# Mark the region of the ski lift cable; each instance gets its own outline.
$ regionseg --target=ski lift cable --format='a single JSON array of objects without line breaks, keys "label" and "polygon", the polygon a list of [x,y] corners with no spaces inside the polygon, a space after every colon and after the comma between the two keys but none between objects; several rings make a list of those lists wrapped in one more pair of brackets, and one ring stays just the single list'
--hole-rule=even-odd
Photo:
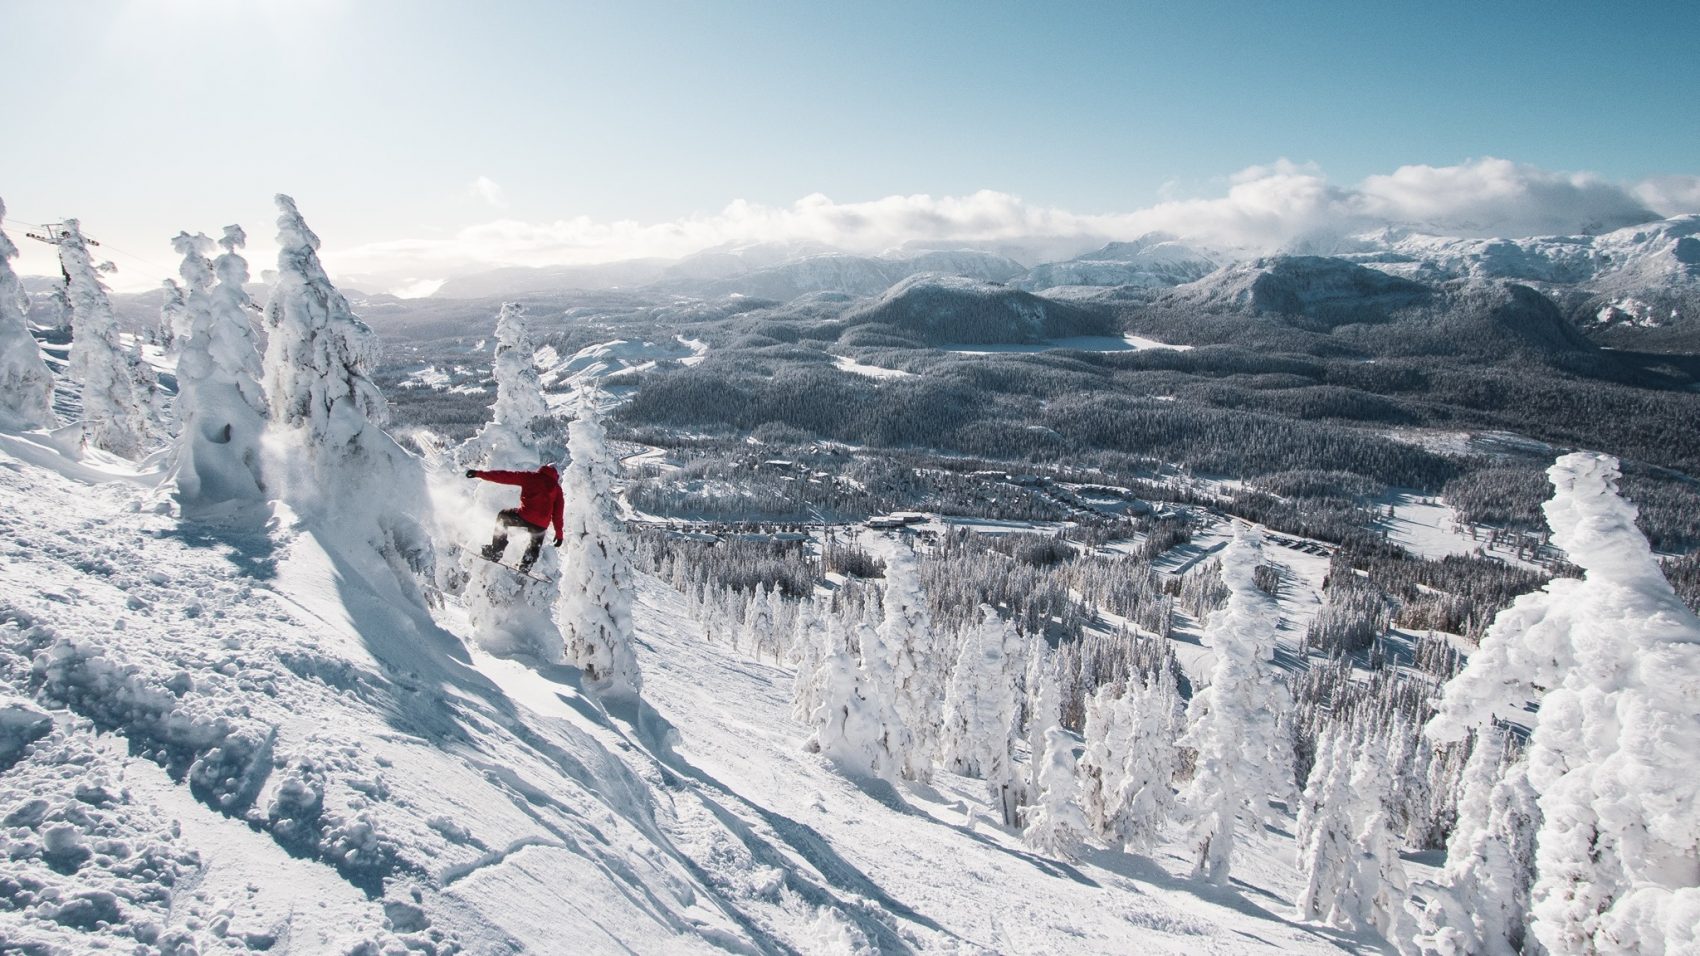
[{"label": "ski lift cable", "polygon": [[[173,271],[170,267],[162,265],[155,261],[116,246],[109,242],[103,242],[90,238],[86,240],[89,245],[106,249],[154,269],[163,269],[168,275]],[[33,229],[46,231],[53,224],[32,222],[15,216],[8,216],[5,221]]]}]

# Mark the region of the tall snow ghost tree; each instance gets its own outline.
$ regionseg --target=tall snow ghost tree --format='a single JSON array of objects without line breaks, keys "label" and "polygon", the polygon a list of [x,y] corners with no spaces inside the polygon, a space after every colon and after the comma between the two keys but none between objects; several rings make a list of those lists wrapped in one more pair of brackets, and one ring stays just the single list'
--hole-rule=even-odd
[{"label": "tall snow ghost tree", "polygon": [[[30,333],[26,318],[28,299],[10,263],[18,254],[17,248],[0,227],[0,427],[45,428],[55,424],[52,404],[53,382],[51,374],[42,357],[38,343]],[[0,200],[0,225],[4,225],[5,205]]]},{"label": "tall snow ghost tree", "polygon": [[1173,669],[1166,667],[1150,675],[1131,675],[1124,690],[1114,684],[1104,685],[1089,701],[1084,729],[1085,746],[1081,763],[1083,782],[1082,807],[1093,830],[1110,845],[1145,853],[1154,846],[1173,813],[1173,782],[1179,766],[1176,741],[1180,731],[1181,705]]},{"label": "tall snow ghost tree", "polygon": [[917,780],[929,779],[938,746],[939,705],[944,695],[944,662],[933,661],[934,634],[921,585],[918,563],[914,550],[902,541],[890,549],[885,574],[886,583],[882,600],[884,616],[880,626],[880,642],[887,654],[893,682],[893,703],[910,736],[910,746],[905,753],[904,776]]},{"label": "tall snow ghost tree", "polygon": [[895,780],[901,773],[907,735],[887,696],[881,692],[890,673],[878,645],[878,636],[872,628],[864,629],[860,663],[847,644],[844,630],[835,627],[828,632],[833,637],[819,671],[820,702],[809,719],[814,728],[809,747],[825,755],[850,775]]},{"label": "tall snow ghost tree", "polygon": [[1298,901],[1299,918],[1322,920],[1352,931],[1374,930],[1391,941],[1400,938],[1407,885],[1389,805],[1390,789],[1397,781],[1388,762],[1388,741],[1362,726],[1347,725],[1336,725],[1319,741],[1318,758],[1300,802],[1298,826],[1299,865],[1307,881]]},{"label": "tall snow ghost tree", "polygon": [[176,444],[175,480],[179,499],[187,509],[233,501],[256,500],[265,497],[261,442],[266,422],[266,404],[259,387],[260,361],[248,313],[252,303],[244,288],[249,276],[246,260],[237,252],[246,242],[240,226],[227,226],[218,244],[225,251],[213,262],[205,257],[214,245],[206,236],[182,233],[173,239],[174,248],[185,257],[179,270],[184,282],[182,307],[174,317],[173,341],[178,351],[178,414],[180,429]]},{"label": "tall snow ghost tree", "polygon": [[632,643],[631,590],[635,581],[615,512],[612,483],[614,465],[592,396],[582,395],[578,415],[569,428],[569,464],[564,477],[565,510],[562,578],[556,613],[565,641],[567,660],[584,670],[588,677],[612,693],[636,696],[641,690],[641,677]]},{"label": "tall snow ghost tree", "polygon": [[1014,773],[1013,742],[1017,727],[1019,692],[1018,679],[1022,645],[1013,623],[1002,619],[995,608],[981,604],[981,621],[970,629],[962,643],[945,700],[940,759],[951,772],[984,780],[990,797],[1005,825],[1015,825],[1020,802]]},{"label": "tall snow ghost tree", "polygon": [[187,334],[188,318],[188,295],[185,289],[173,279],[167,278],[162,282],[162,298],[159,331],[161,342],[168,352],[175,352],[180,346],[180,338]]},{"label": "tall snow ghost tree", "polygon": [[1418,893],[1427,898],[1426,906],[1416,913],[1418,933],[1413,941],[1421,951],[1446,956],[1513,956],[1525,952],[1531,886],[1534,878],[1534,841],[1540,813],[1527,778],[1527,759],[1507,760],[1507,731],[1499,725],[1479,729],[1460,783],[1457,821],[1447,842],[1446,860],[1438,885],[1420,884]]},{"label": "tall snow ghost tree", "polygon": [[1030,637],[1026,651],[1025,672],[1027,720],[1027,735],[1029,746],[1029,764],[1024,797],[1030,802],[1037,801],[1042,791],[1041,773],[1047,732],[1061,725],[1061,683],[1059,673],[1059,662],[1042,635],[1033,633]]},{"label": "tall snow ghost tree", "polygon": [[486,467],[505,469],[534,468],[539,464],[540,430],[551,420],[535,361],[536,345],[531,335],[524,305],[505,302],[500,308],[496,328],[493,368],[497,391],[492,420],[468,443],[467,452],[483,455],[476,461],[464,460],[469,467],[480,461]]},{"label": "tall snow ghost tree", "polygon": [[[564,657],[564,639],[553,617],[552,606],[559,587],[561,563],[554,548],[544,548],[530,568],[531,577],[522,576],[478,557],[472,549],[463,553],[460,563],[468,578],[462,596],[476,638],[482,646],[499,653],[527,652],[546,662],[559,663]],[[457,457],[462,467],[490,470],[531,471],[543,460],[541,429],[550,419],[534,357],[536,351],[522,305],[504,302],[498,315],[493,370],[497,391],[492,420],[464,445]],[[479,514],[489,514],[511,505],[512,489],[480,481],[475,491]]]},{"label": "tall snow ghost tree", "polygon": [[316,476],[327,477],[339,466],[352,465],[369,452],[370,438],[387,419],[386,401],[368,375],[377,360],[377,343],[370,329],[354,314],[345,297],[331,283],[316,255],[321,241],[306,224],[291,197],[278,194],[278,278],[266,312],[269,337],[264,364],[265,387],[273,420],[283,427],[302,431]]},{"label": "tall snow ghost tree", "polygon": [[1040,790],[1037,801],[1026,809],[1023,839],[1033,848],[1047,854],[1067,859],[1075,859],[1085,841],[1087,822],[1079,806],[1077,772],[1072,736],[1060,726],[1046,730],[1044,752],[1038,757]]},{"label": "tall snow ghost tree", "polygon": [[417,572],[430,563],[429,508],[422,466],[381,429],[388,413],[384,398],[369,376],[378,355],[375,337],[328,278],[316,254],[320,243],[289,196],[278,194],[278,276],[265,312],[269,336],[263,363],[263,381],[272,423],[280,434],[280,453],[267,462],[267,476],[280,475],[283,493],[298,510],[325,518],[320,529],[365,540],[399,571],[398,560]]},{"label": "tall snow ghost tree", "polygon": [[135,351],[122,348],[118,322],[76,219],[69,219],[57,228],[55,238],[67,284],[73,336],[67,375],[82,385],[84,443],[126,458],[139,458],[157,438],[157,382],[154,374]]},{"label": "tall snow ghost tree", "polygon": [[829,610],[822,613],[813,599],[801,601],[789,655],[796,668],[793,690],[792,717],[805,724],[821,703],[824,664],[830,649],[843,641],[842,626],[836,614]]},{"label": "tall snow ghost tree", "polygon": [[1523,714],[1527,700],[1540,700],[1528,752],[1528,773],[1540,814],[1531,902],[1531,932],[1550,953],[1683,952],[1700,949],[1700,763],[1700,620],[1678,599],[1635,523],[1636,509],[1617,494],[1618,462],[1607,455],[1576,453],[1560,457],[1548,472],[1555,494],[1544,508],[1554,541],[1583,572],[1581,579],[1556,578],[1500,613],[1465,668],[1446,687],[1438,713],[1426,730],[1437,740],[1456,740],[1498,718]]},{"label": "tall snow ghost tree", "polygon": [[1229,594],[1225,605],[1210,615],[1204,641],[1215,654],[1207,687],[1193,696],[1188,709],[1187,728],[1179,744],[1196,752],[1194,775],[1178,796],[1197,854],[1194,875],[1223,886],[1228,880],[1234,846],[1242,830],[1259,835],[1271,816],[1270,801],[1291,800],[1293,782],[1289,719],[1292,696],[1273,665],[1278,609],[1273,598],[1258,587],[1253,576],[1261,558],[1261,537],[1253,529],[1242,529],[1221,555],[1221,575]]}]

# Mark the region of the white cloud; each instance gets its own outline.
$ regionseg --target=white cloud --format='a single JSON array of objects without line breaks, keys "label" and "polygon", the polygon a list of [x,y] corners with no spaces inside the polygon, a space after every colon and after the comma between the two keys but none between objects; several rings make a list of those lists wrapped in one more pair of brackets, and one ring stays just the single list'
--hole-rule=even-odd
[{"label": "white cloud", "polygon": [[1630,190],[1590,173],[1559,173],[1495,158],[1486,158],[1451,167],[1405,166],[1389,175],[1368,177],[1361,186],[1367,216],[1447,234],[1521,236],[1583,232],[1615,228],[1657,217]]},{"label": "white cloud", "polygon": [[[507,218],[469,227],[446,239],[402,239],[339,251],[335,260],[346,270],[409,276],[458,274],[503,265],[541,266],[603,262],[640,257],[680,257],[715,245],[811,239],[855,252],[874,253],[907,243],[1025,243],[1077,251],[1114,239],[1129,239],[1151,231],[1167,231],[1204,243],[1250,251],[1271,251],[1297,241],[1396,226],[1443,234],[1527,236],[1598,231],[1700,208],[1700,177],[1670,177],[1638,184],[1617,184],[1591,173],[1555,172],[1491,157],[1443,167],[1412,165],[1350,185],[1332,184],[1316,166],[1283,160],[1243,170],[1228,179],[1225,194],[1209,198],[1171,199],[1129,213],[1089,214],[1033,204],[1008,193],[985,190],[962,196],[898,195],[862,202],[839,202],[817,193],[783,207],[736,200],[716,213],[650,223],[582,217],[539,223]],[[488,199],[501,200],[500,188],[482,176],[473,186]]]},{"label": "white cloud", "polygon": [[427,297],[433,294],[444,285],[446,280],[440,279],[410,279],[389,290],[390,294],[402,299],[420,298]]},{"label": "white cloud", "polygon": [[1651,208],[1666,216],[1700,213],[1700,176],[1663,176],[1646,180],[1636,185],[1634,192],[1637,197]]},{"label": "white cloud", "polygon": [[508,206],[504,191],[499,184],[487,177],[480,175],[468,186],[468,193],[480,199],[493,208],[502,209]]}]

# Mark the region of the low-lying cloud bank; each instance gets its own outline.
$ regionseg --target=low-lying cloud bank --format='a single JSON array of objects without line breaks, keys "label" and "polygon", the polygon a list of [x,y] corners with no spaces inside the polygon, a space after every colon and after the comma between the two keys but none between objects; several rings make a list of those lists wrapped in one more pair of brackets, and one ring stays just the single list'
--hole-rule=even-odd
[{"label": "low-lying cloud bank", "polygon": [[1019,244],[1055,255],[1072,254],[1107,242],[1161,230],[1213,246],[1260,252],[1391,226],[1442,235],[1519,237],[1599,232],[1682,213],[1700,212],[1700,176],[1669,176],[1632,183],[1615,182],[1591,173],[1556,172],[1492,157],[1446,166],[1411,165],[1349,185],[1332,184],[1318,169],[1285,161],[1249,168],[1231,177],[1223,196],[1168,201],[1127,213],[1085,214],[1031,204],[1011,194],[986,190],[963,196],[908,195],[845,204],[816,193],[783,208],[736,200],[716,214],[655,223],[578,218],[541,224],[506,218],[470,227],[447,239],[403,239],[336,251],[333,259],[341,272],[411,277],[457,275],[494,267],[587,264],[648,257],[677,258],[711,247],[775,241],[813,241],[860,253],[877,253],[907,244]]}]

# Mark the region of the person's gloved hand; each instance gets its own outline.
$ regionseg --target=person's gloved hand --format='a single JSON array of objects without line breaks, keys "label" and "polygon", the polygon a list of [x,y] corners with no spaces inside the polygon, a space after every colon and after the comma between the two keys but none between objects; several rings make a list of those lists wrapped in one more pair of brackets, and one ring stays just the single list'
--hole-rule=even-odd
[{"label": "person's gloved hand", "polygon": [[553,541],[553,546],[558,547],[562,546],[564,540],[564,536],[557,536]]},{"label": "person's gloved hand", "polygon": [[477,478],[477,471],[474,469],[467,469],[465,472],[465,477],[470,478]]}]

